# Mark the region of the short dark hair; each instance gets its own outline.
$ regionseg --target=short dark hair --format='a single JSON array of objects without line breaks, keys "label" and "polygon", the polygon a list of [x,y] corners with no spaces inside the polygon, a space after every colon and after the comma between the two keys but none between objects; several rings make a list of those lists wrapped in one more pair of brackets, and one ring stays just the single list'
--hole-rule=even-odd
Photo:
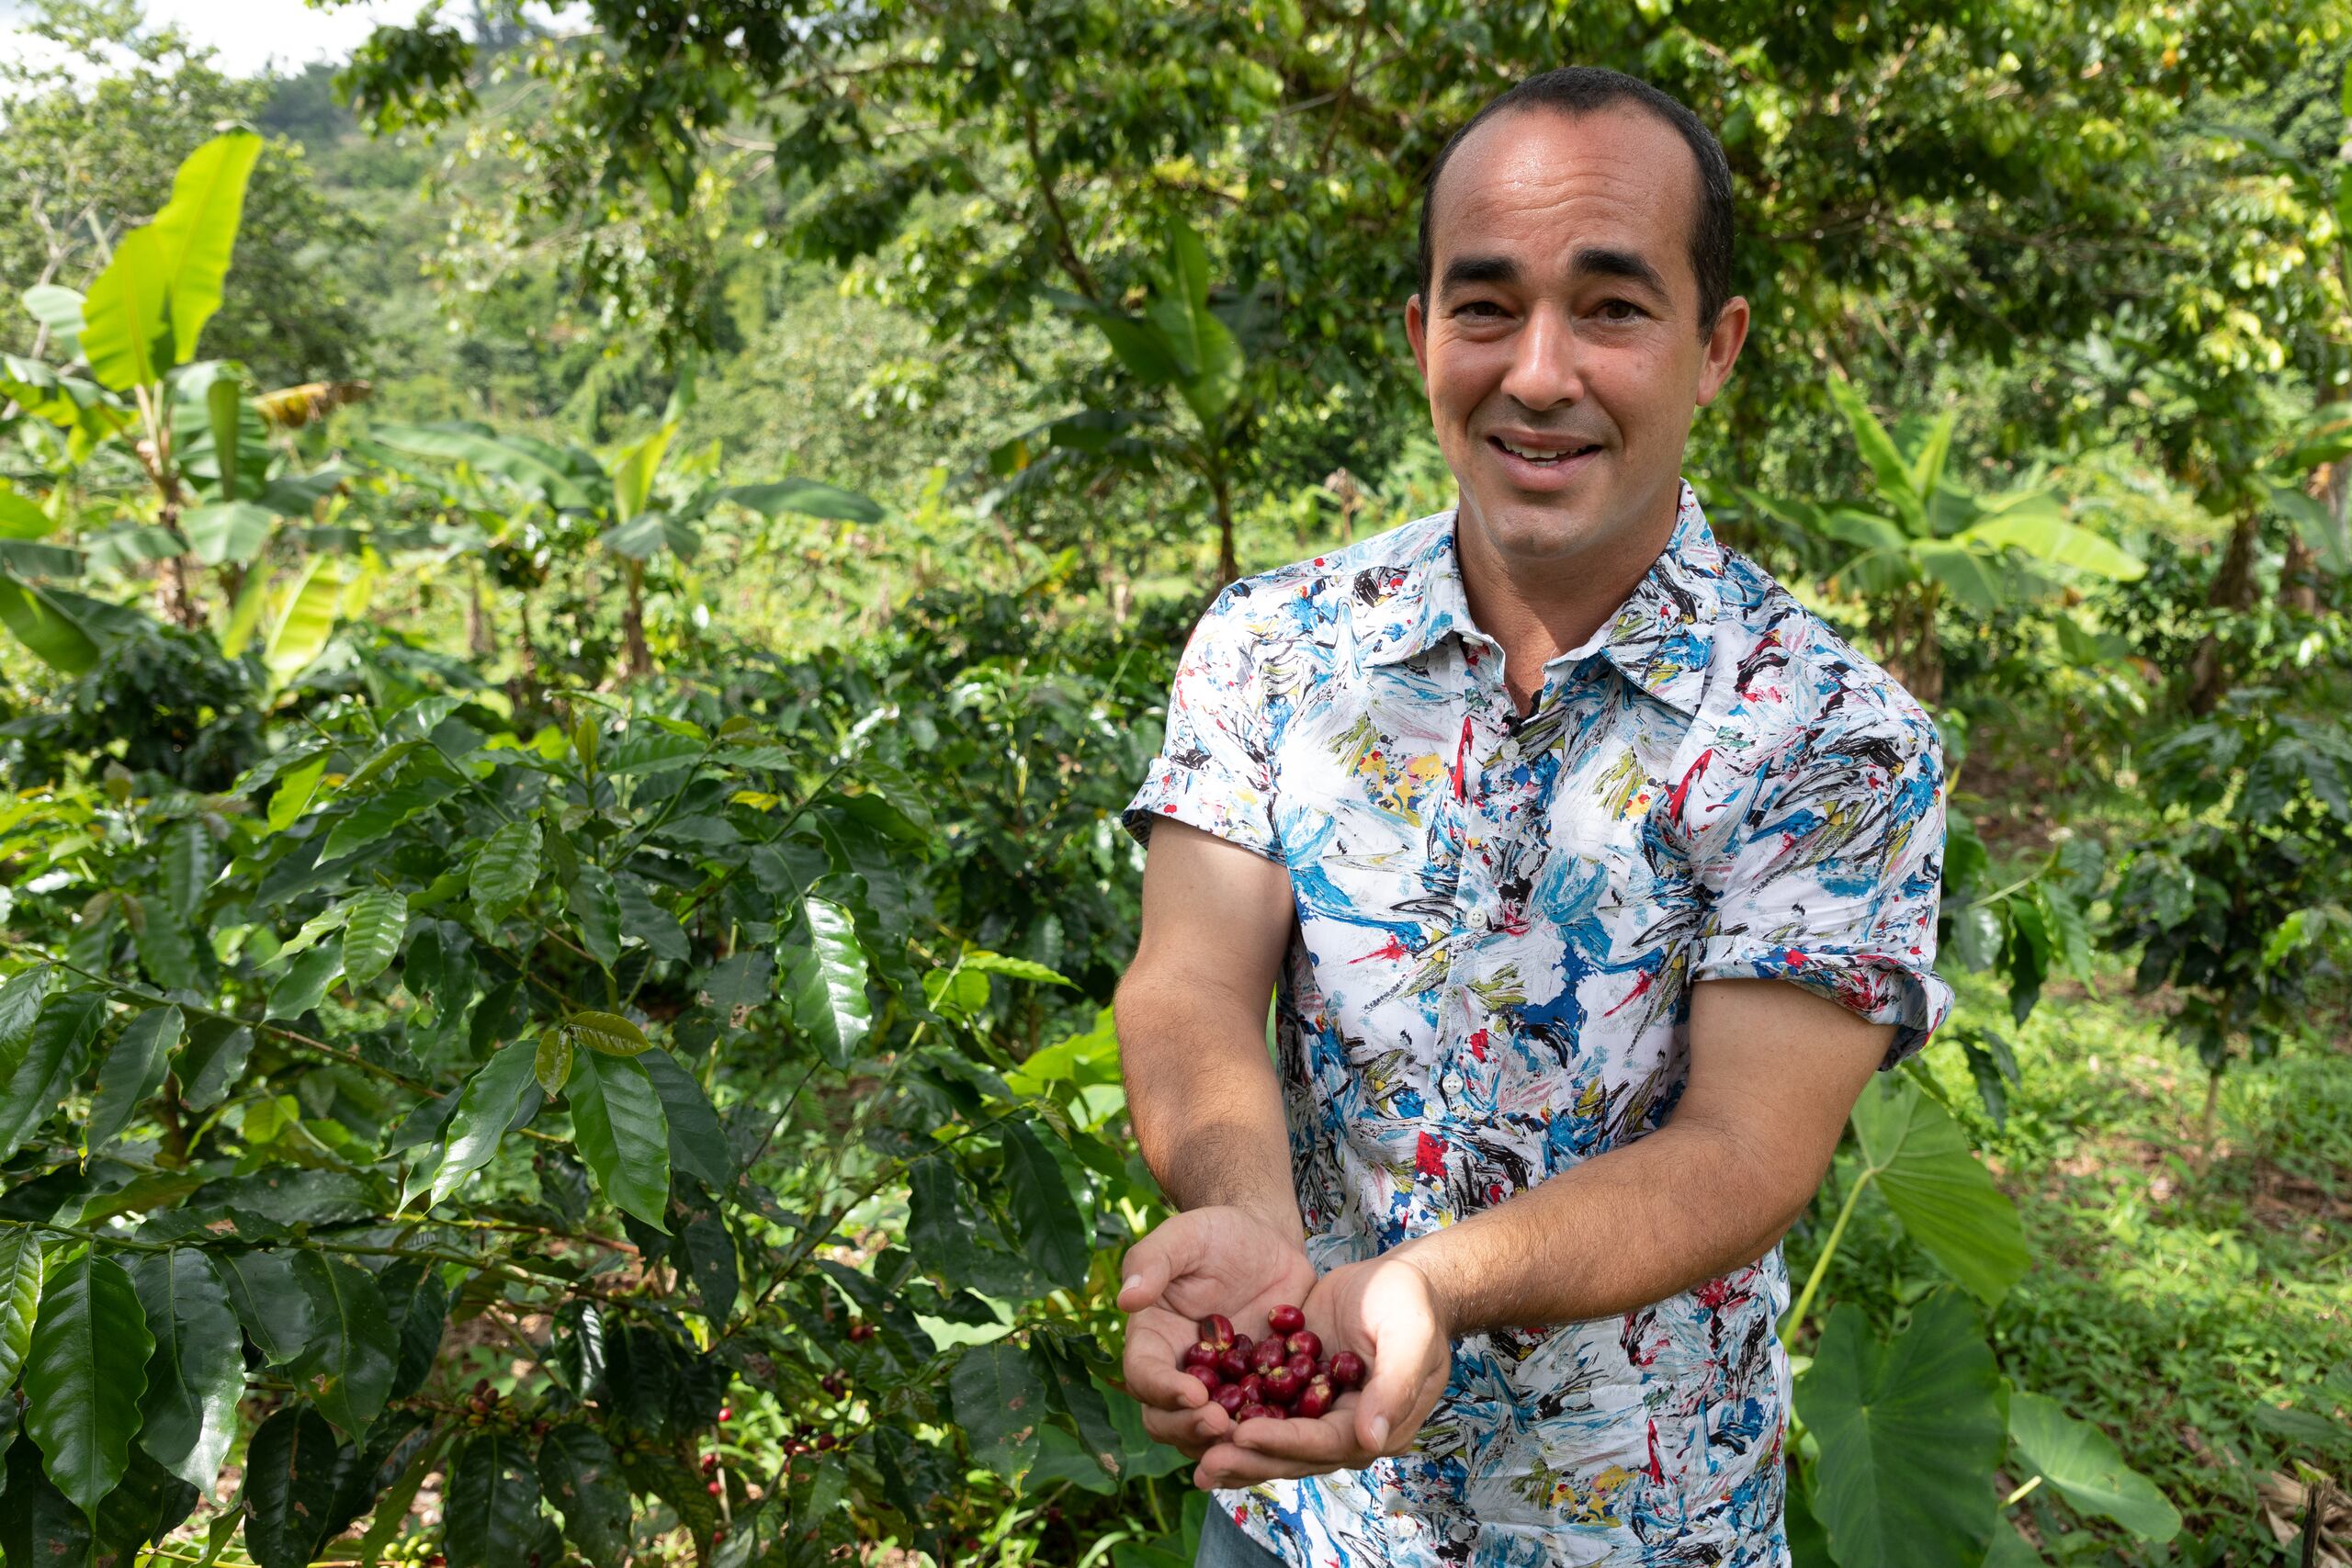
[{"label": "short dark hair", "polygon": [[1733,182],[1728,161],[1717,139],[1688,107],[1644,80],[1603,67],[1570,66],[1547,71],[1524,81],[1491,100],[1445,142],[1424,178],[1419,214],[1418,265],[1424,311],[1430,308],[1434,256],[1430,212],[1439,179],[1455,150],[1472,130],[1492,117],[1512,110],[1547,110],[1576,118],[1622,103],[1637,104],[1678,130],[1694,156],[1699,176],[1698,209],[1690,243],[1690,261],[1698,284],[1701,333],[1711,330],[1730,296],[1734,237]]}]

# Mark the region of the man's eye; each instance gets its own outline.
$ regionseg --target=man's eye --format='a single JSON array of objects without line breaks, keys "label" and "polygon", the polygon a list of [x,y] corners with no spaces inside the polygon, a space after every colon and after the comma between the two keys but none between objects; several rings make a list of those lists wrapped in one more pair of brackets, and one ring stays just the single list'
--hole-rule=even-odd
[{"label": "man's eye", "polygon": [[1503,313],[1498,306],[1492,301],[1474,300],[1465,303],[1456,308],[1456,314],[1465,314],[1481,310],[1492,311],[1498,315]]},{"label": "man's eye", "polygon": [[1599,310],[1605,319],[1615,321],[1630,321],[1646,313],[1638,306],[1628,300],[1621,299],[1613,299],[1603,303]]}]

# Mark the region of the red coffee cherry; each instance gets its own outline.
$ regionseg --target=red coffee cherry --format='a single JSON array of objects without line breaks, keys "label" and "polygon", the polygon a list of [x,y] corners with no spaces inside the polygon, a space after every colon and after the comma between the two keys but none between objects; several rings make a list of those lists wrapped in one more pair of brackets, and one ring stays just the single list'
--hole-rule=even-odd
[{"label": "red coffee cherry", "polygon": [[1224,1352],[1210,1341],[1204,1339],[1196,1342],[1186,1349],[1182,1358],[1182,1365],[1186,1369],[1215,1367]]},{"label": "red coffee cherry", "polygon": [[1286,1337],[1285,1347],[1293,1356],[1304,1354],[1311,1362],[1320,1358],[1322,1351],[1322,1346],[1318,1337],[1310,1330],[1301,1329]]},{"label": "red coffee cherry", "polygon": [[1235,1416],[1247,1404],[1253,1403],[1239,1385],[1227,1384],[1217,1389],[1213,1395],[1214,1402],[1230,1416]]},{"label": "red coffee cherry", "polygon": [[723,1404],[718,1412],[717,1419],[719,1424],[726,1424],[731,1420],[731,1407]]},{"label": "red coffee cherry", "polygon": [[1284,1337],[1304,1329],[1306,1323],[1302,1310],[1295,1304],[1278,1304],[1268,1312],[1268,1325],[1275,1335]]},{"label": "red coffee cherry", "polygon": [[1302,1383],[1314,1375],[1317,1369],[1313,1359],[1303,1354],[1295,1354],[1288,1358],[1284,1364],[1287,1369],[1295,1374]]},{"label": "red coffee cherry", "polygon": [[1262,1374],[1253,1371],[1240,1381],[1239,1385],[1245,1403],[1266,1403],[1265,1382]]},{"label": "red coffee cherry", "polygon": [[1282,1364],[1288,1356],[1281,1338],[1269,1338],[1259,1342],[1252,1348],[1250,1358],[1250,1368],[1260,1372],[1266,1372]]},{"label": "red coffee cherry", "polygon": [[716,1478],[707,1483],[707,1490],[710,1495],[715,1496],[721,1495],[724,1491],[724,1483]]},{"label": "red coffee cherry", "polygon": [[1255,1419],[1277,1416],[1281,1413],[1263,1404],[1252,1404],[1244,1405],[1235,1413],[1236,1423]]},{"label": "red coffee cherry", "polygon": [[1303,1390],[1306,1380],[1287,1364],[1262,1375],[1267,1398],[1272,1403],[1285,1406],[1290,1405]]},{"label": "red coffee cherry", "polygon": [[837,1446],[839,1439],[834,1434],[828,1432],[818,1435],[814,1441],[814,1448],[819,1451],[830,1450]]},{"label": "red coffee cherry", "polygon": [[1238,1381],[1250,1372],[1250,1364],[1243,1348],[1238,1344],[1225,1350],[1216,1364],[1217,1372],[1227,1381]]},{"label": "red coffee cherry", "polygon": [[1329,1375],[1334,1385],[1342,1391],[1361,1388],[1366,1380],[1367,1369],[1362,1357],[1353,1351],[1342,1350],[1331,1357]]},{"label": "red coffee cherry", "polygon": [[1202,1382],[1203,1386],[1213,1394],[1223,1385],[1223,1381],[1215,1367],[1195,1365],[1186,1369],[1190,1374]]},{"label": "red coffee cherry", "polygon": [[1302,1417],[1319,1417],[1329,1411],[1337,1396],[1332,1385],[1323,1379],[1317,1379],[1309,1382],[1293,1407],[1294,1414]]},{"label": "red coffee cherry", "polygon": [[1216,1344],[1220,1351],[1234,1343],[1234,1329],[1229,1318],[1220,1314],[1212,1314],[1198,1320],[1197,1326],[1202,1341]]},{"label": "red coffee cherry", "polygon": [[874,1337],[876,1331],[873,1324],[861,1320],[852,1323],[848,1330],[848,1338],[854,1342],[862,1342]]}]

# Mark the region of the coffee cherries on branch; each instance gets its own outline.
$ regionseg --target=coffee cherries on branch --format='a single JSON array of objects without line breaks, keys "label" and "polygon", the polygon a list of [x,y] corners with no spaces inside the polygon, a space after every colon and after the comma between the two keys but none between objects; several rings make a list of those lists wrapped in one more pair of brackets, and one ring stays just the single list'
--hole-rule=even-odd
[{"label": "coffee cherries on branch", "polygon": [[1268,1312],[1268,1336],[1260,1341],[1236,1332],[1228,1316],[1214,1314],[1198,1321],[1199,1339],[1184,1351],[1181,1368],[1204,1384],[1213,1402],[1237,1421],[1292,1416],[1314,1419],[1329,1413],[1341,1393],[1363,1387],[1369,1371],[1361,1355],[1346,1350],[1326,1358],[1319,1337],[1306,1328],[1303,1312],[1295,1305],[1281,1304]]}]

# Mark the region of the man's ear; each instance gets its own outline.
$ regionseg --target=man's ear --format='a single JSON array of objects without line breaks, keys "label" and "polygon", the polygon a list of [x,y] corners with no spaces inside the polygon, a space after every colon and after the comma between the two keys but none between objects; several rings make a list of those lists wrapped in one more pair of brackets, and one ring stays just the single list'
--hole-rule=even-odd
[{"label": "man's ear", "polygon": [[1747,334],[1750,320],[1750,308],[1744,297],[1734,297],[1724,302],[1706,340],[1696,402],[1701,408],[1711,404],[1727,380]]},{"label": "man's ear", "polygon": [[1405,322],[1408,339],[1425,386],[1428,378],[1426,322],[1421,298],[1418,293],[1408,298],[1405,309]]}]

